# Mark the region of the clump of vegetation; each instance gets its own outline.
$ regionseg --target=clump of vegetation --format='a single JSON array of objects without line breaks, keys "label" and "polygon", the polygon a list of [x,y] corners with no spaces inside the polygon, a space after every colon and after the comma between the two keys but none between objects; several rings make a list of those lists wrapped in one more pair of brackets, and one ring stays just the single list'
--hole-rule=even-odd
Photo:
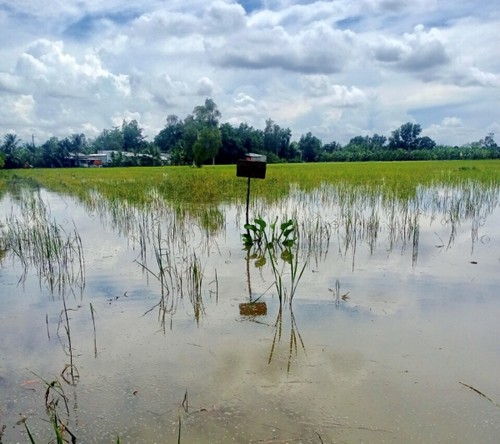
[{"label": "clump of vegetation", "polygon": [[[299,244],[299,238],[297,230],[297,224],[291,219],[283,223],[278,226],[278,218],[275,219],[274,223],[268,224],[263,218],[256,218],[253,224],[245,224],[246,233],[242,234],[242,238],[245,248],[250,249],[254,248],[254,254],[257,258],[257,263],[262,267],[266,262],[266,257],[268,258],[275,278],[274,284],[280,301],[280,305],[287,300],[291,303],[295,294],[298,284],[304,272],[307,262],[306,262],[299,268],[299,256],[298,252]],[[286,286],[283,278],[285,269],[278,264],[278,257],[289,266],[290,282],[288,287]]]},{"label": "clump of vegetation", "polygon": [[[171,204],[196,205],[204,204],[216,205],[229,202],[242,202],[246,195],[246,182],[236,177],[234,165],[218,165],[214,167],[198,169],[185,166],[178,167],[120,168],[27,169],[12,171],[0,170],[0,181],[10,182],[29,180],[50,190],[77,197],[85,203],[96,196],[111,202],[120,201],[139,206],[151,206],[158,197]],[[296,190],[311,191],[324,185],[352,187],[362,187],[366,193],[381,195],[383,199],[396,197],[403,198],[416,194],[418,186],[446,186],[459,184],[472,180],[485,184],[500,184],[500,161],[495,160],[483,161],[464,160],[458,161],[416,162],[336,163],[284,164],[268,165],[265,180],[255,182],[252,186],[252,200],[264,200],[268,202],[282,201]]]},{"label": "clump of vegetation", "polygon": [[[45,389],[44,399],[45,401],[45,407],[55,438],[56,444],[62,444],[66,442],[76,443],[76,437],[71,431],[69,427],[70,410],[69,405],[69,400],[59,379],[55,378],[51,381],[46,380],[34,373],[32,373],[44,383]],[[35,439],[25,420],[24,424],[30,443],[35,444]]]},{"label": "clump of vegetation", "polygon": [[248,231],[242,235],[244,245],[247,247],[255,244],[260,248],[264,242],[266,248],[271,247],[275,244],[281,243],[284,247],[292,247],[295,243],[297,239],[296,235],[296,231],[294,223],[291,219],[279,225],[279,230],[277,226],[278,217],[275,222],[269,225],[269,229],[267,232],[266,229],[268,224],[264,219],[260,218],[254,219],[255,224],[245,224],[244,228]]},{"label": "clump of vegetation", "polygon": [[25,280],[30,267],[35,267],[41,283],[44,282],[50,291],[64,294],[68,288],[75,286],[83,288],[85,284],[85,264],[82,241],[76,228],[71,232],[67,233],[62,226],[52,219],[50,212],[40,196],[26,191],[19,199],[20,211],[18,215],[11,214],[5,221],[5,231],[0,246],[0,250],[7,250],[17,256],[24,268],[24,273],[20,278],[20,282]]}]

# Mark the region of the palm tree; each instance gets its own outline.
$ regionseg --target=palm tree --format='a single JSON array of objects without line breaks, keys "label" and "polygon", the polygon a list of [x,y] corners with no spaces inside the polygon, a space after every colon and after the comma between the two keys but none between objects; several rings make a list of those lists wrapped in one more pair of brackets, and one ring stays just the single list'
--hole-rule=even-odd
[{"label": "palm tree", "polygon": [[12,155],[17,147],[20,143],[21,141],[16,134],[12,133],[9,133],[4,136],[4,142],[2,146],[2,150],[7,156]]},{"label": "palm tree", "polygon": [[17,158],[16,154],[16,150],[21,141],[16,134],[9,133],[4,136],[4,142],[1,147],[1,151],[5,154],[5,160],[4,158],[5,163],[4,168],[16,168],[20,166],[20,162]]}]

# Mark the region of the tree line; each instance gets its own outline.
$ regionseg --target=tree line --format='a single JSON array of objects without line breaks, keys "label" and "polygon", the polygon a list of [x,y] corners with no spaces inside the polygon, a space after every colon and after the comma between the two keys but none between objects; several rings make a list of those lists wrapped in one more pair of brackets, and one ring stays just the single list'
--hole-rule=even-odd
[{"label": "tree line", "polygon": [[207,163],[232,164],[249,152],[266,155],[269,163],[288,162],[327,162],[413,160],[475,159],[500,158],[500,148],[494,140],[494,134],[490,133],[483,139],[459,147],[438,145],[429,137],[421,135],[422,129],[419,124],[408,122],[393,130],[389,137],[376,134],[369,136],[356,136],[343,146],[335,141],[324,143],[310,132],[301,136],[298,141],[292,141],[292,131],[288,128],[282,128],[270,118],[266,120],[264,129],[257,129],[245,123],[235,126],[228,123],[220,123],[221,113],[213,100],[207,97],[203,105],[196,106],[191,114],[182,119],[172,114],[167,117],[164,127],[154,137],[152,141],[148,141],[137,121],[123,121],[122,126],[105,129],[94,139],[89,139],[82,133],[76,133],[62,139],[52,137],[37,147],[33,141],[23,142],[15,133],[6,134],[0,147],[0,168],[47,167],[63,167],[71,165],[71,159],[80,154],[86,155],[104,151],[112,151],[112,166],[162,165],[167,154],[169,165],[195,165],[199,167]]}]

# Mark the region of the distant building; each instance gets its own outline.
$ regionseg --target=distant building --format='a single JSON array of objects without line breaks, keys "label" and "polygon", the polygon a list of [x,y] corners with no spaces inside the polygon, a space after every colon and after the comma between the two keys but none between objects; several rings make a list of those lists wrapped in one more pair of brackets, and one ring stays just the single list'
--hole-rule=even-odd
[{"label": "distant building", "polygon": [[[71,154],[65,158],[65,166],[72,167],[100,167],[112,165],[114,157],[120,155],[125,158],[129,157],[146,158],[151,158],[151,154],[137,154],[129,152],[112,150],[100,150],[95,154],[80,154],[82,153]],[[170,164],[170,154],[165,153],[161,153],[160,157],[162,165]]]},{"label": "distant building", "polygon": [[267,156],[262,154],[252,153],[247,153],[246,155],[245,153],[245,158],[244,160],[250,161],[254,161],[267,162]]}]

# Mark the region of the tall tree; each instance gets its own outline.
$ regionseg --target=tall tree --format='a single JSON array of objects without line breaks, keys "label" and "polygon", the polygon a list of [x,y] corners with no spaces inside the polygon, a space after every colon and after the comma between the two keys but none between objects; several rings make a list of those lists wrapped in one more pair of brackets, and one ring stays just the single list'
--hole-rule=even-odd
[{"label": "tall tree", "polygon": [[403,149],[409,151],[414,150],[418,148],[418,143],[419,135],[422,130],[420,125],[407,122],[397,129],[393,131],[389,140],[389,148],[394,150],[397,149]]},{"label": "tall tree", "polygon": [[198,122],[194,119],[193,115],[188,115],[184,120],[184,128],[182,140],[183,155],[184,159],[188,164],[194,162],[193,147],[198,138],[199,126]]},{"label": "tall tree", "polygon": [[379,149],[384,149],[387,142],[387,137],[386,137],[382,135],[378,135],[376,132],[371,138],[371,145],[372,149],[376,150]]},{"label": "tall tree", "polygon": [[204,126],[217,127],[219,120],[221,116],[221,112],[218,110],[217,106],[213,100],[209,98],[207,98],[204,105],[196,106],[193,111],[194,118],[200,123]]},{"label": "tall tree", "polygon": [[297,154],[295,150],[291,149],[290,143],[292,135],[291,128],[280,128],[278,134],[278,156],[283,159],[292,159]]},{"label": "tall tree", "polygon": [[317,137],[313,136],[311,132],[309,132],[305,135],[306,136],[302,135],[299,141],[299,148],[302,154],[302,160],[306,162],[312,162],[317,161],[318,156],[321,150],[322,145],[321,141]]},{"label": "tall tree", "polygon": [[176,148],[180,147],[182,145],[182,141],[184,129],[184,124],[177,116],[172,114],[167,117],[165,127],[154,137],[154,142],[162,151],[166,152],[170,152]]},{"label": "tall tree", "polygon": [[205,127],[199,132],[196,140],[193,146],[194,161],[196,166],[201,167],[204,161],[212,157],[212,163],[215,164],[215,158],[221,145],[221,137],[220,130],[216,127]]},{"label": "tall tree", "polygon": [[9,133],[4,136],[4,141],[1,147],[1,150],[4,155],[4,168],[18,168],[22,166],[20,159],[18,159],[18,155],[17,151],[19,145],[21,141],[17,135],[13,133]]},{"label": "tall tree", "polygon": [[43,155],[43,167],[60,167],[64,166],[65,159],[69,154],[66,143],[61,143],[57,137],[50,137],[41,147]]},{"label": "tall tree", "polygon": [[270,118],[265,121],[264,138],[264,148],[266,152],[271,153],[278,155],[278,151],[279,143],[277,139],[275,131],[279,128],[274,122],[271,118]]},{"label": "tall tree", "polygon": [[123,151],[123,135],[121,129],[115,126],[112,130],[104,129],[98,137],[91,143],[92,149],[95,152],[102,150]]},{"label": "tall tree", "polygon": [[264,134],[263,130],[255,129],[252,127],[245,123],[241,123],[237,130],[237,134],[242,144],[245,153],[264,153]]},{"label": "tall tree", "polygon": [[497,145],[494,139],[494,133],[489,133],[481,142],[482,147],[487,148],[497,148]]},{"label": "tall tree", "polygon": [[290,142],[292,134],[290,128],[282,128],[271,119],[270,118],[265,121],[266,125],[264,131],[264,150],[269,154],[273,154],[279,158],[286,159],[293,157],[294,153],[289,152]]},{"label": "tall tree", "polygon": [[342,148],[341,144],[335,141],[333,141],[326,144],[322,146],[323,151],[330,154],[335,151],[340,151]]},{"label": "tall tree", "polygon": [[193,158],[196,165],[200,167],[207,158],[212,158],[212,163],[215,163],[215,158],[221,146],[221,136],[218,125],[221,114],[213,100],[209,98],[206,98],[204,105],[196,106],[193,111],[193,115],[197,130],[196,139],[193,145]]},{"label": "tall tree", "polygon": [[130,151],[138,154],[142,149],[145,138],[143,135],[143,130],[139,127],[138,123],[135,119],[127,123],[124,119],[122,124],[123,146],[123,151]]},{"label": "tall tree", "polygon": [[221,142],[221,146],[217,158],[218,162],[225,164],[235,163],[239,159],[243,158],[245,153],[245,149],[239,134],[238,130],[228,123],[220,124]]},{"label": "tall tree", "polygon": [[427,136],[425,136],[417,139],[417,149],[424,150],[430,150],[434,148],[435,148],[436,144],[434,140]]},{"label": "tall tree", "polygon": [[83,153],[87,151],[88,147],[88,143],[86,137],[84,133],[73,133],[70,138],[70,146],[71,144],[70,151],[71,151],[75,153]]},{"label": "tall tree", "polygon": [[16,134],[12,133],[9,133],[4,136],[4,141],[2,145],[2,151],[7,155],[12,155],[15,150],[21,142],[21,140]]}]

